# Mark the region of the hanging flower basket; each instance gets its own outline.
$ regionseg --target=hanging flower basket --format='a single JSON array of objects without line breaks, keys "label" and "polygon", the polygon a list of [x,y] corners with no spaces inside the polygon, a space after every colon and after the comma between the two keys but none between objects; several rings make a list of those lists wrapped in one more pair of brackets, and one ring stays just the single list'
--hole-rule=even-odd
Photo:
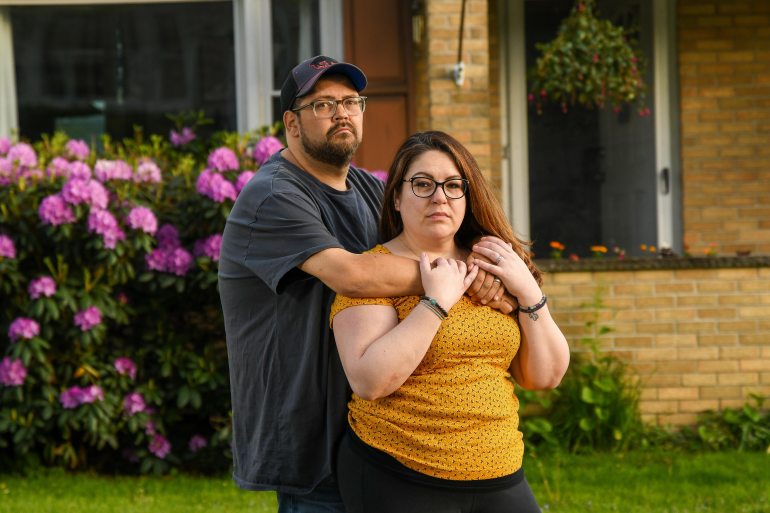
[{"label": "hanging flower basket", "polygon": [[577,0],[569,16],[562,21],[555,39],[548,43],[535,45],[540,55],[530,73],[531,89],[527,99],[534,104],[537,114],[542,114],[543,105],[550,102],[560,104],[565,114],[572,106],[579,105],[590,108],[601,108],[610,104],[617,112],[625,104],[636,104],[638,113],[644,117],[651,113],[645,104],[644,59],[626,29],[596,15],[595,0]]}]

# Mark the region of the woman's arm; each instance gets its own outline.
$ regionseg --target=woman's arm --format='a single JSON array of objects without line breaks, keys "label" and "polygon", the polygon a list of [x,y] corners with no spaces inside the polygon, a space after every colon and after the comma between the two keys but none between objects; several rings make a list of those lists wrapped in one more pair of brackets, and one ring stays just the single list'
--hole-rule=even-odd
[{"label": "woman's arm", "polygon": [[[519,351],[512,363],[510,371],[516,382],[524,388],[531,390],[553,388],[559,384],[569,365],[570,353],[566,339],[552,317],[546,304],[533,315],[517,313],[522,337]],[[503,240],[493,237],[484,237],[473,249],[497,264],[481,261],[476,262],[479,267],[499,277],[508,291],[517,297],[521,306],[528,307],[535,305],[542,299],[543,293],[524,262]]]},{"label": "woman's arm", "polygon": [[[392,307],[373,305],[354,306],[343,310],[334,317],[333,330],[338,349],[346,375],[353,391],[364,399],[375,400],[391,394],[405,382],[422,360],[439,328],[442,320],[430,309],[419,303],[400,324],[395,311]],[[476,276],[477,270],[475,266],[468,273],[465,263],[441,258],[436,261],[436,267],[431,268],[426,255],[422,254],[420,264],[421,277],[427,295],[433,298],[447,311],[456,303]]]}]

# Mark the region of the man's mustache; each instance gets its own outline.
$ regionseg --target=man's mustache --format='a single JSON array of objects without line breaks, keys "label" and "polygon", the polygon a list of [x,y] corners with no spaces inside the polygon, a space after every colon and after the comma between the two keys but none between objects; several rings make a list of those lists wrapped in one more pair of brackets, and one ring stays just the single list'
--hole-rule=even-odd
[{"label": "man's mustache", "polygon": [[327,137],[331,137],[335,132],[341,128],[346,128],[351,131],[353,135],[357,137],[357,131],[354,125],[346,123],[341,123],[333,126],[327,131]]}]

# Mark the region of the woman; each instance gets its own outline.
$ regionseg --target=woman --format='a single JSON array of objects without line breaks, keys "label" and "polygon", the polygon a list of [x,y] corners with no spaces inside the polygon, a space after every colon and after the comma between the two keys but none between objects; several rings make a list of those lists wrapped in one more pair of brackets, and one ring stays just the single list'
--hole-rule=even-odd
[{"label": "woman", "polygon": [[[370,251],[395,254],[419,260],[425,296],[353,299],[338,295],[331,311],[332,324],[341,360],[354,394],[349,404],[349,429],[340,447],[336,473],[348,512],[428,513],[433,512],[540,512],[522,471],[523,442],[518,427],[518,404],[510,377],[527,390],[556,387],[566,370],[570,354],[565,338],[551,317],[540,287],[540,276],[521,241],[515,237],[473,157],[457,140],[442,132],[422,132],[409,137],[396,154],[386,186],[380,232],[386,243]],[[494,275],[521,304],[512,317],[471,302],[464,294],[480,268]],[[465,261],[472,250],[490,261],[475,260],[467,267]]]}]

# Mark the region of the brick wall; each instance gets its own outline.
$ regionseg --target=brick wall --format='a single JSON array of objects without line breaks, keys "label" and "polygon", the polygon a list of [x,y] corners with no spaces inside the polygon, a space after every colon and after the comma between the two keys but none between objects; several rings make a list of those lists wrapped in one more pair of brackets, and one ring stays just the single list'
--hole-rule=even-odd
[{"label": "brick wall", "polygon": [[701,253],[712,243],[720,254],[731,254],[738,250],[749,250],[756,254],[770,254],[770,102],[770,3],[766,0],[679,0],[677,11],[677,22],[681,99],[681,143],[683,170],[684,222],[685,242],[694,254]]},{"label": "brick wall", "polygon": [[751,392],[770,394],[770,267],[728,269],[692,269],[596,272],[547,272],[544,290],[548,295],[552,313],[573,348],[577,348],[592,312],[582,305],[590,304],[598,287],[603,290],[602,297],[606,308],[599,311],[600,323],[614,330],[602,338],[602,348],[623,358],[640,377],[643,387],[641,410],[645,420],[663,425],[693,423],[700,411],[742,406]]},{"label": "brick wall", "polygon": [[425,6],[425,45],[423,53],[418,50],[416,69],[425,71],[417,80],[418,130],[435,129],[452,134],[471,151],[488,177],[491,161],[489,66],[489,46],[487,8],[487,0],[468,0],[466,5],[463,50],[463,60],[465,64],[465,83],[459,88],[454,82],[451,71],[457,60],[462,0],[427,0]]}]

